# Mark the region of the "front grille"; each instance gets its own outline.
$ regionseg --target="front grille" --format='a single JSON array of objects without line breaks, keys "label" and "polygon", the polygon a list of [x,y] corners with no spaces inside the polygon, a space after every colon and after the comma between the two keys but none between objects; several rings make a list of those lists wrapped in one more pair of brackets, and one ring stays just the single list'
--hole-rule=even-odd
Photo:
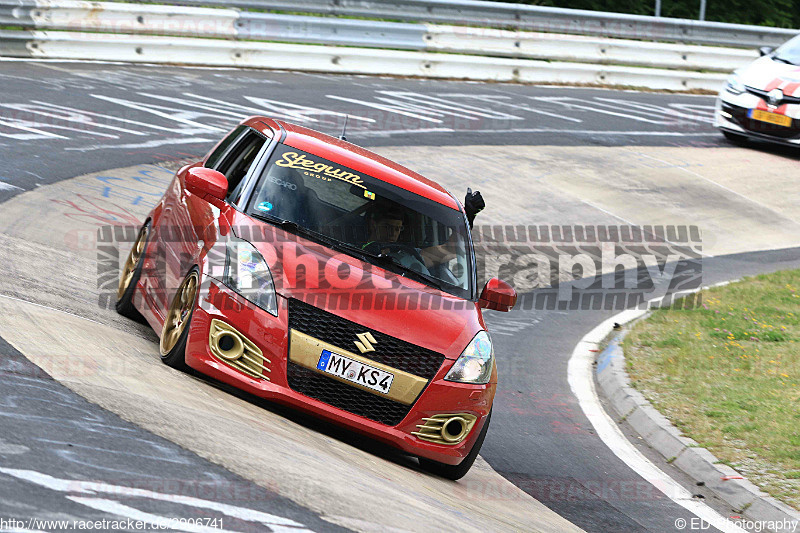
[{"label": "front grille", "polygon": [[[745,90],[750,93],[761,98],[764,102],[769,103],[768,97],[769,91],[762,90],[747,86]],[[785,104],[800,104],[800,97],[784,95],[782,99],[778,102],[778,106]]]},{"label": "front grille", "polygon": [[[429,380],[433,379],[445,360],[443,355],[376,331],[372,331],[358,324],[295,299],[289,299],[289,328],[349,351],[358,350],[354,342],[359,340],[358,334],[369,333],[368,341],[375,349],[365,354],[369,359]],[[398,425],[413,407],[362,390],[289,361],[287,369],[287,380],[290,387],[295,391],[356,415],[390,426]]]},{"label": "front grille", "polygon": [[800,135],[800,129],[798,126],[800,119],[793,119],[791,127],[785,127],[760,121],[754,120],[747,116],[748,109],[724,103],[722,106],[722,110],[730,113],[734,121],[748,131],[777,138],[788,139],[794,138]]},{"label": "front grille", "polygon": [[429,380],[433,379],[445,360],[443,355],[376,331],[372,331],[358,324],[295,299],[289,299],[289,327],[348,351],[358,352],[354,342],[358,340],[357,334],[369,331],[375,339],[374,350],[363,355],[369,359]]},{"label": "front grille", "polygon": [[314,371],[290,362],[287,369],[287,377],[289,386],[296,391],[330,405],[374,421],[391,426],[399,424],[408,413],[412,407],[367,392],[327,377]]}]

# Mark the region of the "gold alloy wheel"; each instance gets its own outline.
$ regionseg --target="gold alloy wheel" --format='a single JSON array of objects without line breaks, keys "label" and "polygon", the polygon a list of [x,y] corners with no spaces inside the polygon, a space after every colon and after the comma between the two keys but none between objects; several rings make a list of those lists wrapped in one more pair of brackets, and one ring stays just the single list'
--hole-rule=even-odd
[{"label": "gold alloy wheel", "polygon": [[118,300],[122,298],[128,287],[132,279],[138,263],[145,249],[147,240],[148,227],[145,224],[140,230],[136,240],[129,254],[121,274],[118,287]]},{"label": "gold alloy wheel", "polygon": [[175,346],[183,333],[186,326],[188,324],[197,293],[198,287],[198,276],[197,272],[191,272],[183,281],[177,291],[169,308],[163,327],[160,343],[160,351],[162,356],[169,354]]}]

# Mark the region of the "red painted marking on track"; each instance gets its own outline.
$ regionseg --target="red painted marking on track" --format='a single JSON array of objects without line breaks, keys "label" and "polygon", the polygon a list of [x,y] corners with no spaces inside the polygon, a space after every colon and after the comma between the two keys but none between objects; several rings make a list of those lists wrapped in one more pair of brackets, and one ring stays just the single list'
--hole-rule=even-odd
[{"label": "red painted marking on track", "polygon": [[63,213],[68,218],[88,222],[97,226],[110,224],[113,225],[137,225],[141,224],[140,217],[136,216],[124,208],[120,206],[102,199],[79,194],[75,194],[75,197],[81,201],[63,200],[50,200],[53,202],[68,208],[73,211]]}]

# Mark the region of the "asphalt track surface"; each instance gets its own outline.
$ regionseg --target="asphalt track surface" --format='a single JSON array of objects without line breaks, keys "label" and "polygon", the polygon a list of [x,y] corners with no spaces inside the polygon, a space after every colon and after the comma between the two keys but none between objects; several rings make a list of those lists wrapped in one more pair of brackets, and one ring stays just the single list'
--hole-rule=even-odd
[{"label": "asphalt track surface", "polygon": [[571,88],[396,79],[216,69],[185,69],[72,63],[0,61],[0,151],[2,158],[0,196],[90,172],[201,154],[235,124],[242,114],[267,113],[335,135],[340,134],[344,114],[349,114],[348,139],[363,146],[534,145],[597,146],[630,145],[673,146],[720,146],[723,140],[709,127],[713,99],[707,96],[673,95]]},{"label": "asphalt track surface", "polygon": [[[649,146],[717,147],[725,143],[709,124],[712,98],[590,89],[486,84],[240,71],[25,62],[0,62],[0,201],[34,188],[93,171],[139,163],[158,162],[200,155],[237,121],[237,115],[268,111],[335,133],[344,114],[351,115],[348,139],[365,147],[474,145]],[[567,385],[567,361],[577,341],[612,312],[520,311],[508,314],[489,313],[501,376],[492,424],[481,454],[498,473],[586,531],[672,531],[677,518],[692,519],[688,511],[662,496],[619,460],[595,435]],[[6,403],[0,451],[3,467],[24,470],[47,464],[52,477],[120,480],[120,473],[106,471],[110,462],[140,480],[152,476],[203,481],[221,480],[257,495],[244,506],[291,519],[316,531],[334,529],[309,512],[127,423],[81,399],[40,373],[7,343],[0,341],[4,363],[0,386],[4,400],[25,397],[25,406]],[[712,258],[703,261],[704,284],[800,265],[800,251],[795,249]],[[15,510],[28,516],[39,508],[57,509],[66,516],[108,516],[60,495],[30,491],[30,482],[4,476],[0,480],[4,516]],[[172,501],[152,512],[167,516],[182,516]],[[175,461],[153,462],[153,448]],[[95,433],[86,429],[91,421],[111,430]],[[501,497],[484,486],[478,498]],[[62,420],[51,429],[42,429],[53,417]]]}]

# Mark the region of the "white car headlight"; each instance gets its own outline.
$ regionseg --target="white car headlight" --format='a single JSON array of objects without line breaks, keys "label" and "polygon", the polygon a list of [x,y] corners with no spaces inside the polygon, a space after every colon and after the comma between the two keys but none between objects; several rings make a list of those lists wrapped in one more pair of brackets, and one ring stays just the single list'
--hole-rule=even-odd
[{"label": "white car headlight", "polygon": [[494,356],[492,343],[487,331],[480,331],[469,343],[446,376],[445,380],[464,383],[480,384],[484,384],[488,383],[491,376],[494,364]]},{"label": "white car headlight", "polygon": [[727,79],[725,87],[726,91],[732,94],[737,95],[744,93],[746,90],[745,86],[738,75],[734,73]]},{"label": "white car headlight", "polygon": [[252,244],[244,240],[232,239],[227,243],[227,254],[223,282],[229,287],[254,304],[275,316],[278,316],[277,299],[273,279],[269,268],[265,260]]}]

